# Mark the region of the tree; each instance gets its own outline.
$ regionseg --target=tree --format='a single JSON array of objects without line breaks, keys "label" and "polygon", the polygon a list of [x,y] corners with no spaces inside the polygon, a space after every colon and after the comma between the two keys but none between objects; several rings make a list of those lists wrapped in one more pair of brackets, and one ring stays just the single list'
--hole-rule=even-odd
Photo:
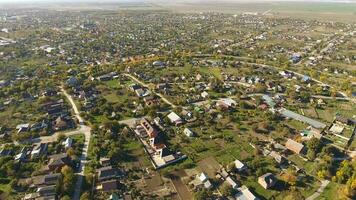
[{"label": "tree", "polygon": [[63,194],[67,194],[69,195],[73,193],[73,192],[75,177],[74,173],[72,168],[66,165],[62,168],[61,172],[63,176],[62,191]]},{"label": "tree", "polygon": [[296,190],[291,190],[293,191],[288,191],[288,193],[284,198],[284,200],[301,200],[305,199],[302,194],[298,191]]},{"label": "tree", "polygon": [[66,153],[67,153],[68,156],[72,158],[75,157],[75,152],[73,148],[69,148]]},{"label": "tree", "polygon": [[324,179],[328,176],[328,172],[324,169],[321,169],[323,170],[319,170],[317,173],[317,175],[320,179]]},{"label": "tree", "polygon": [[320,143],[319,139],[318,139],[314,137],[310,139],[307,143],[308,153],[307,151],[307,156],[309,160],[314,160],[316,156],[316,155],[320,150],[320,145],[321,147]]},{"label": "tree", "polygon": [[[337,182],[342,183],[344,183],[348,181],[348,179],[352,178],[352,176],[355,177],[356,175],[355,171],[356,171],[355,167],[349,162],[351,161],[345,160],[341,163],[340,167],[336,173],[336,178]],[[355,162],[354,160],[353,162]]]},{"label": "tree", "polygon": [[71,200],[70,196],[66,195],[62,197],[61,200]]},{"label": "tree", "polygon": [[226,197],[234,195],[233,194],[233,188],[229,185],[226,183],[224,183],[221,188],[220,191],[222,195]]},{"label": "tree", "polygon": [[289,184],[289,185],[294,186],[296,185],[297,179],[295,172],[291,169],[289,169],[282,175],[282,179]]},{"label": "tree", "polygon": [[80,198],[80,200],[89,200],[90,199],[90,195],[89,192],[86,192],[82,194]]},{"label": "tree", "polygon": [[197,200],[205,200],[210,199],[208,198],[212,196],[212,192],[208,190],[204,189],[200,191],[199,191],[194,194],[194,199]]},{"label": "tree", "polygon": [[62,133],[60,133],[57,138],[58,143],[59,142],[65,139],[65,135]]}]

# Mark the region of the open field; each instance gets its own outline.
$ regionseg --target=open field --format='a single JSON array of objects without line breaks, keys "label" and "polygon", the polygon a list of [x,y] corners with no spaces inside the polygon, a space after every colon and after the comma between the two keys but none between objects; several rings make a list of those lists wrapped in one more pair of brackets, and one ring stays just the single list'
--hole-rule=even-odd
[{"label": "open field", "polygon": [[125,2],[113,3],[107,2],[93,3],[62,3],[48,4],[44,3],[38,4],[23,4],[19,6],[15,4],[3,4],[4,8],[20,8],[39,8],[60,11],[68,10],[83,11],[100,11],[105,10],[114,12],[143,12],[147,11],[164,12],[192,13],[199,12],[218,12],[230,14],[238,14],[246,12],[255,13],[260,13],[270,17],[286,17],[306,19],[308,20],[315,19],[325,21],[356,22],[356,3],[319,2],[253,2],[244,2],[218,1],[205,1],[203,4],[199,1],[186,1],[170,2],[159,0],[152,0],[150,1]]},{"label": "open field", "polygon": [[233,14],[237,14],[245,12],[256,12],[263,13],[269,11],[267,14],[271,17],[289,17],[296,18],[311,19],[341,21],[347,21],[352,22],[356,21],[356,4],[352,3],[347,4],[335,3],[330,2],[326,3],[315,2],[311,3],[303,2],[278,2],[244,3],[226,3],[222,4],[220,1],[218,4],[212,2],[208,3],[205,2],[204,4],[190,3],[181,3],[164,5],[164,8],[170,9],[179,12],[209,12],[207,11],[221,12]]}]

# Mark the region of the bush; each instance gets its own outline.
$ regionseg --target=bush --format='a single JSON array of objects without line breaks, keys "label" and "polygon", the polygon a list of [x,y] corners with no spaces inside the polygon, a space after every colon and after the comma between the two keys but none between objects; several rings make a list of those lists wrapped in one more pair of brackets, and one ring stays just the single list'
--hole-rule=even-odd
[{"label": "bush", "polygon": [[0,184],[8,184],[10,181],[10,179],[6,178],[0,178]]}]

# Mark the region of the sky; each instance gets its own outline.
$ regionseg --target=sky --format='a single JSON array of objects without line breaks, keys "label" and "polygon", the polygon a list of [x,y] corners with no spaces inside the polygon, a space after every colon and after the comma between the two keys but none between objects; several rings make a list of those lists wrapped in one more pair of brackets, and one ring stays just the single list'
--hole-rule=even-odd
[{"label": "sky", "polygon": [[193,3],[200,2],[198,3],[205,2],[216,2],[220,3],[227,2],[239,2],[243,3],[260,2],[281,2],[285,1],[294,2],[330,2],[351,3],[356,3],[356,0],[0,0],[0,3],[22,3],[26,4],[37,3],[56,3],[67,2],[72,3],[81,2],[79,3],[87,2],[104,3],[111,2],[109,3],[116,2],[149,2],[156,3],[154,2],[165,3],[170,3],[177,2],[182,3],[186,2]]},{"label": "sky", "polygon": [[[98,0],[49,0],[0,0],[0,2],[6,3],[21,2],[31,3],[32,2],[57,2],[55,3],[62,2],[98,2],[96,3],[103,2],[153,2],[157,1],[161,2],[164,0]],[[175,2],[215,2],[223,1],[228,2],[242,2],[261,1],[291,1],[310,2],[314,1],[319,2],[341,1],[346,1],[344,0],[188,0],[166,0],[164,1]],[[352,2],[356,2],[356,0],[346,0]]]}]

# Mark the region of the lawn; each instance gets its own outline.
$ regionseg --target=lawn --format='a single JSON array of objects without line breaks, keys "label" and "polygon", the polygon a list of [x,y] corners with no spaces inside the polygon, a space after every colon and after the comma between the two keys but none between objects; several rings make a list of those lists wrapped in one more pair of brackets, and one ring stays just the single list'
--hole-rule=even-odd
[{"label": "lawn", "polygon": [[69,137],[72,138],[76,143],[83,144],[85,139],[84,134],[79,134],[75,135]]},{"label": "lawn", "polygon": [[300,130],[306,129],[308,126],[308,125],[296,120],[291,119],[291,120],[286,121],[285,123],[292,128],[293,128],[299,131]]},{"label": "lawn", "polygon": [[338,191],[341,185],[337,183],[333,182],[330,182],[328,185],[316,200],[334,200],[339,199],[339,193]]},{"label": "lawn", "polygon": [[117,95],[113,93],[109,93],[109,94],[104,95],[104,97],[108,102],[115,103],[121,102],[121,98]]},{"label": "lawn", "polygon": [[300,168],[305,170],[308,174],[315,175],[316,173],[315,168],[316,170],[316,162],[313,162],[305,161],[297,155],[295,154],[288,156],[288,160],[292,161],[295,164]]},{"label": "lawn", "polygon": [[119,83],[117,79],[112,79],[114,80],[106,81],[104,83],[105,85],[112,89],[115,89],[120,88]]},{"label": "lawn", "polygon": [[267,190],[262,187],[257,181],[257,179],[255,180],[256,179],[252,177],[248,177],[245,181],[241,182],[248,187],[251,192],[258,196],[258,198],[263,200],[264,199],[271,199],[271,197],[277,194],[278,194],[278,192],[270,190]]}]

